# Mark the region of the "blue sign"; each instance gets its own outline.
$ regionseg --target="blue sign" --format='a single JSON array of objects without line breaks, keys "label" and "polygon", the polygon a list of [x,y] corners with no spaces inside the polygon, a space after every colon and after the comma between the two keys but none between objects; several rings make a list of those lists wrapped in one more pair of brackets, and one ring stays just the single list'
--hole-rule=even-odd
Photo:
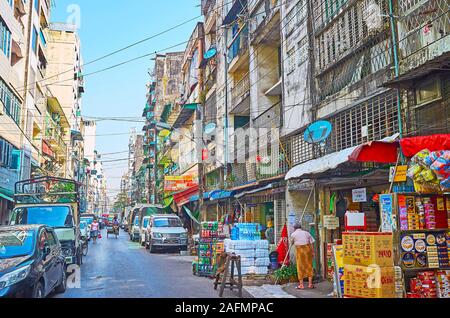
[{"label": "blue sign", "polygon": [[322,142],[326,140],[330,135],[332,131],[332,126],[330,122],[326,121],[318,121],[309,126],[306,130],[304,134],[304,140],[309,143],[313,144]]}]

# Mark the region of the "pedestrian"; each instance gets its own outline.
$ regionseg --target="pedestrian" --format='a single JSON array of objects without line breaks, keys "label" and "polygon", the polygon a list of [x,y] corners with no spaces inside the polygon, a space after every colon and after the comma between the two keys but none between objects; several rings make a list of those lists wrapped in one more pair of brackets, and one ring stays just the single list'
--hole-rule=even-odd
[{"label": "pedestrian", "polygon": [[296,260],[298,276],[299,284],[297,289],[305,289],[303,282],[305,278],[308,278],[309,282],[308,288],[312,289],[314,288],[313,281],[313,266],[314,244],[315,240],[314,239],[309,232],[303,230],[301,224],[297,223],[294,227],[294,231],[291,235],[291,244],[295,245],[296,251]]},{"label": "pedestrian", "polygon": [[94,243],[95,243],[98,237],[99,224],[97,218],[94,218],[94,220],[92,224],[91,225],[91,232],[90,230],[91,237],[94,241]]}]

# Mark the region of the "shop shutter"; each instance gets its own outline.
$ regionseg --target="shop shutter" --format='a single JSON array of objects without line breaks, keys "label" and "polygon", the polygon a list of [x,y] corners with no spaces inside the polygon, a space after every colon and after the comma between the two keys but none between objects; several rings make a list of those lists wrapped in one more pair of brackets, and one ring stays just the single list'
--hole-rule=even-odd
[{"label": "shop shutter", "polygon": [[276,200],[275,199],[274,204],[275,232],[275,244],[278,244],[279,240],[280,240],[282,231],[284,226],[286,223],[286,201],[284,200]]}]

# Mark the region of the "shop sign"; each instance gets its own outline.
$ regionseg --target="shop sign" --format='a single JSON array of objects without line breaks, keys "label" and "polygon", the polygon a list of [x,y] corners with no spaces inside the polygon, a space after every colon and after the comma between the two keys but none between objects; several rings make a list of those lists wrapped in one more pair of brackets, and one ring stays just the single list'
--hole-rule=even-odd
[{"label": "shop sign", "polygon": [[181,191],[186,189],[197,185],[197,183],[193,175],[188,175],[186,176],[165,176],[164,181],[164,191],[169,192],[174,192]]},{"label": "shop sign", "polygon": [[408,166],[397,166],[397,170],[395,167],[390,167],[389,182],[406,182],[407,180],[407,174]]},{"label": "shop sign", "polygon": [[384,232],[393,232],[395,229],[395,223],[393,217],[393,196],[390,194],[382,194],[384,195],[380,195],[380,202],[381,224],[381,231]]},{"label": "shop sign", "polygon": [[361,189],[356,189],[352,190],[352,201],[356,203],[368,202],[367,201],[367,189],[365,188],[359,188]]},{"label": "shop sign", "polygon": [[288,191],[309,191],[314,188],[314,182],[310,180],[306,180],[301,182],[295,183],[291,181],[289,182],[288,187]]},{"label": "shop sign", "polygon": [[330,230],[334,230],[339,228],[339,218],[332,215],[327,215],[323,217],[323,227],[328,229]]}]

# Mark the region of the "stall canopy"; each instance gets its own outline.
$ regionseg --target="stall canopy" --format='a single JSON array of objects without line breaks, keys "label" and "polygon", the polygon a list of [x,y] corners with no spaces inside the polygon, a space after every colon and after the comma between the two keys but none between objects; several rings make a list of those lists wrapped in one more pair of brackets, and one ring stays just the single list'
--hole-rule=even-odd
[{"label": "stall canopy", "polygon": [[240,193],[235,196],[238,199],[247,195],[252,194],[253,194],[267,190],[269,190],[273,188],[273,184],[269,184],[269,185],[252,190],[243,192]]},{"label": "stall canopy", "polygon": [[389,163],[396,163],[398,156],[398,143],[394,142],[390,143],[391,142],[373,141],[375,142],[370,142],[357,147],[349,157],[349,161],[360,162],[364,162]]},{"label": "stall canopy", "polygon": [[218,191],[213,193],[212,192],[211,198],[210,196],[211,201],[218,200],[226,199],[230,198],[234,196],[236,192],[232,191]]},{"label": "stall canopy", "polygon": [[422,136],[416,137],[404,138],[400,141],[400,145],[403,153],[405,157],[412,157],[419,152],[424,149],[428,149],[430,151],[434,151],[445,150],[450,149],[450,134],[435,134],[437,135]]},{"label": "stall canopy", "polygon": [[284,180],[289,180],[297,178],[300,178],[305,175],[316,174],[325,172],[329,170],[337,167],[343,163],[348,162],[349,156],[359,147],[351,147],[322,157],[317,159],[311,160],[302,164],[296,166],[289,171],[286,176]]},{"label": "stall canopy", "polygon": [[194,186],[187,189],[174,194],[173,196],[174,200],[178,206],[182,206],[188,203],[189,203],[191,196],[198,192],[198,186]]},{"label": "stall canopy", "polygon": [[322,173],[335,168],[342,164],[350,161],[353,162],[364,162],[387,163],[396,163],[398,156],[397,150],[398,144],[396,141],[399,135],[395,133],[395,135],[381,139],[383,140],[369,142],[358,146],[352,147],[333,153],[324,156],[301,164],[291,169],[286,175],[285,180],[289,180],[302,177],[302,176]]}]

